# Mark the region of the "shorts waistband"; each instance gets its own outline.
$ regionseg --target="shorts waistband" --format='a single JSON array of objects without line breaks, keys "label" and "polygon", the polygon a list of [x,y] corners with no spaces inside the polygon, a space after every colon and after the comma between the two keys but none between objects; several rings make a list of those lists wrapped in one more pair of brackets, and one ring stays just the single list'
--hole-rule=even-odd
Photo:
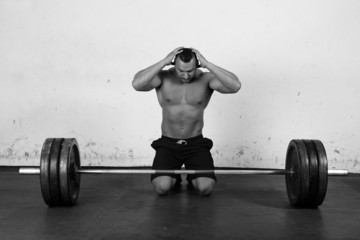
[{"label": "shorts waistband", "polygon": [[185,145],[190,144],[196,141],[197,140],[202,139],[204,138],[202,134],[191,138],[182,139],[178,139],[172,138],[162,135],[162,139],[166,139],[167,140],[181,145]]}]

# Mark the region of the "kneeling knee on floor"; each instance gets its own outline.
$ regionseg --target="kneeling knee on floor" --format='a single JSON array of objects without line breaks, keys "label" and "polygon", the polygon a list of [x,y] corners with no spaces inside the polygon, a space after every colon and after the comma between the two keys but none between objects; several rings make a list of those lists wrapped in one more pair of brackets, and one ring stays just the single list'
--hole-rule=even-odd
[{"label": "kneeling knee on floor", "polygon": [[202,196],[206,196],[211,194],[212,190],[212,188],[208,186],[204,187],[199,188],[199,191]]},{"label": "kneeling knee on floor", "polygon": [[161,181],[159,182],[155,184],[154,183],[155,191],[160,195],[167,195],[168,193],[171,188],[171,182],[163,181]]},{"label": "kneeling knee on floor", "polygon": [[210,195],[212,191],[213,187],[213,185],[209,183],[198,183],[196,187],[200,194],[204,196]]}]

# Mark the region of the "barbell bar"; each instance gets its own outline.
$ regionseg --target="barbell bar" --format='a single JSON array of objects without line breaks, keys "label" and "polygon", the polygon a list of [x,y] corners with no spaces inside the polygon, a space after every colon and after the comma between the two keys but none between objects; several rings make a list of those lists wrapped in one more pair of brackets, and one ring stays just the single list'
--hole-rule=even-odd
[{"label": "barbell bar", "polygon": [[[291,170],[275,169],[258,169],[254,170],[244,169],[239,170],[235,169],[226,169],[204,170],[192,170],[188,169],[172,170],[143,169],[133,169],[111,168],[103,168],[95,169],[97,168],[86,169],[76,169],[75,172],[82,174],[206,174],[213,173],[219,175],[281,175],[294,174],[295,172]],[[40,175],[40,167],[20,167],[19,170],[19,174],[24,175]],[[328,170],[328,176],[344,176],[348,175],[348,170],[332,169],[334,170]]]},{"label": "barbell bar", "polygon": [[290,141],[287,149],[286,156],[285,169],[241,169],[187,170],[189,169],[171,170],[142,169],[104,168],[81,168],[80,159],[79,146],[77,140],[73,138],[49,138],[45,140],[42,148],[40,160],[40,167],[26,167],[18,169],[20,174],[28,175],[40,175],[40,182],[41,190],[44,202],[51,207],[60,206],[75,206],[79,197],[81,174],[155,174],[159,173],[166,174],[202,174],[206,173],[225,174],[254,175],[285,175],[286,188],[289,201],[294,207],[309,208],[319,207],[324,201],[327,189],[328,180],[328,176],[344,176],[348,175],[348,170],[338,170],[334,169],[328,170],[328,163],[326,153],[324,146],[320,140],[308,140],[294,139]]}]

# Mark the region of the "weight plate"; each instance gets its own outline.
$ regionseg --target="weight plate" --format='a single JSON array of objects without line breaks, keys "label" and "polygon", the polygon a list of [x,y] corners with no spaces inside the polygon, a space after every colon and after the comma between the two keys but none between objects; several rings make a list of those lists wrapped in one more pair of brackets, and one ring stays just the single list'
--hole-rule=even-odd
[{"label": "weight plate", "polygon": [[51,149],[50,158],[50,190],[52,201],[54,204],[54,206],[61,206],[61,201],[59,179],[59,166],[60,154],[62,146],[62,144],[64,140],[63,138],[55,138],[53,142]]},{"label": "weight plate", "polygon": [[60,189],[62,204],[65,206],[72,206],[76,204],[79,195],[80,185],[80,174],[76,172],[76,169],[80,169],[80,157],[78,144],[76,139],[64,139],[63,146],[61,151],[59,171]]},{"label": "weight plate", "polygon": [[317,156],[319,169],[319,189],[318,194],[316,200],[316,206],[320,206],[323,202],[325,198],[327,190],[328,178],[328,164],[326,152],[324,146],[320,140],[312,140],[315,146],[317,152]]},{"label": "weight plate", "polygon": [[54,139],[52,138],[48,138],[44,141],[41,153],[40,162],[40,183],[42,196],[45,203],[50,206],[54,206],[54,204],[51,197],[50,188],[50,155],[52,144]]},{"label": "weight plate", "polygon": [[314,208],[318,206],[317,203],[317,198],[319,190],[319,170],[317,152],[315,146],[311,140],[302,140],[304,143],[306,147],[308,155],[309,163],[309,198],[307,199],[307,203],[308,207],[310,207]]},{"label": "weight plate", "polygon": [[286,184],[287,194],[290,202],[293,206],[298,207],[304,207],[308,198],[309,194],[309,161],[307,152],[305,144],[300,140],[292,140],[289,144],[286,155],[286,170],[292,170],[295,174],[286,174]]}]

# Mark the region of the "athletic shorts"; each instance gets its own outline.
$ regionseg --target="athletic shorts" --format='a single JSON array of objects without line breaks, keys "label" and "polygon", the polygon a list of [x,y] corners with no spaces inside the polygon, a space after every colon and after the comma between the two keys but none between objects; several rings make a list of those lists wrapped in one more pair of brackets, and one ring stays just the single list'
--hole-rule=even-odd
[{"label": "athletic shorts", "polygon": [[[210,151],[213,145],[212,140],[205,138],[201,135],[187,139],[175,139],[164,136],[150,144],[155,149],[156,153],[153,163],[152,168],[162,170],[175,170],[180,169],[184,164],[186,169],[197,170],[214,170],[214,163]],[[214,173],[207,173],[205,174],[187,174],[187,180],[190,184],[193,179],[200,177],[206,177],[214,179],[216,181],[216,177]],[[151,181],[158,176],[169,176],[176,179],[178,184],[181,182],[181,178],[180,174],[166,174],[160,173],[160,174],[151,174]]]}]

